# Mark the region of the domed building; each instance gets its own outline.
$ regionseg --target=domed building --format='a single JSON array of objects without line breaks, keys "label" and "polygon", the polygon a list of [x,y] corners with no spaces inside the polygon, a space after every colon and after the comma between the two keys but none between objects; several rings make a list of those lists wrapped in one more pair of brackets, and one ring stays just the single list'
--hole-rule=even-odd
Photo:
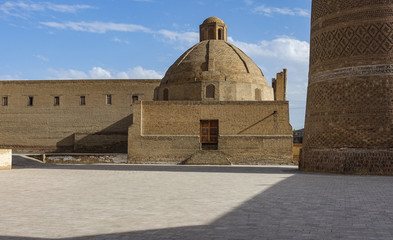
[{"label": "domed building", "polygon": [[[169,68],[156,91],[156,100],[182,100],[205,101],[247,101],[274,100],[273,90],[268,84],[260,68],[245,54],[235,46],[227,42],[226,27],[225,23],[221,20],[215,17],[210,17],[204,21],[200,28],[200,42],[188,50]],[[207,88],[210,91],[202,91]]]},{"label": "domed building", "polygon": [[286,70],[277,74],[277,78],[272,80],[273,87],[269,86],[262,71],[247,55],[234,45],[227,42],[227,26],[221,19],[214,17],[209,17],[200,26],[200,42],[183,53],[167,71],[159,86],[154,90],[154,101],[143,101],[133,106],[133,124],[129,127],[128,154],[129,160],[134,163],[155,162],[170,162],[196,164],[246,164],[287,163],[292,161],[292,131],[289,121],[288,103],[285,98],[286,86]]}]

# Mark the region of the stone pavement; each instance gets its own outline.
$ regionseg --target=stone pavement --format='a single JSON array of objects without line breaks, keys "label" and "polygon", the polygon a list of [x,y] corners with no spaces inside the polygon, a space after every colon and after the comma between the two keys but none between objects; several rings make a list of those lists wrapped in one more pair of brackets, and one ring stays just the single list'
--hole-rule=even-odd
[{"label": "stone pavement", "polygon": [[300,173],[295,166],[186,166],[162,165],[45,165],[21,156],[14,156],[14,165],[12,171],[0,171],[0,239],[393,239],[393,177],[371,176],[355,176]]}]

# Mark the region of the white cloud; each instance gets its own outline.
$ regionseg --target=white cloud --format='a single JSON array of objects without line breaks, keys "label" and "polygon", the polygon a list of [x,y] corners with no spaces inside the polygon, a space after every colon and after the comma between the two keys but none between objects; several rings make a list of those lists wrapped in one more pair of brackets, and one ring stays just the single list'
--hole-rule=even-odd
[{"label": "white cloud", "polygon": [[68,22],[64,23],[52,22],[41,22],[41,24],[50,27],[60,29],[70,29],[70,30],[87,32],[96,33],[105,33],[109,31],[130,32],[136,32],[138,31],[150,33],[151,30],[140,25],[128,24],[117,23],[109,22],[102,22],[96,21],[98,22]]},{"label": "white cloud", "polygon": [[252,5],[253,4],[253,0],[245,0],[243,1],[247,4],[245,5]]},{"label": "white cloud", "polygon": [[99,67],[94,67],[88,71],[83,71],[72,69],[65,70],[63,69],[48,69],[49,73],[53,75],[47,79],[160,79],[164,76],[162,74],[154,70],[144,69],[141,65],[133,68],[126,71],[110,71],[106,69]]},{"label": "white cloud", "polygon": [[[195,32],[177,32],[164,29],[154,31],[146,27],[140,25],[119,23],[107,22],[100,22],[66,22],[62,23],[58,22],[41,22],[42,25],[53,28],[65,30],[66,29],[78,31],[103,34],[109,31],[128,32],[142,32],[155,35],[160,37],[162,41],[173,44],[179,44],[175,47],[182,49],[198,42],[199,33]],[[128,41],[122,40],[118,38],[113,38],[112,41],[119,42],[128,43]]]},{"label": "white cloud", "polygon": [[7,1],[0,5],[0,12],[6,15],[25,18],[29,16],[32,12],[43,12],[48,10],[51,11],[66,13],[74,13],[79,10],[84,9],[92,9],[93,7],[89,5],[79,4],[74,5],[56,4],[48,2],[44,2],[22,1]]},{"label": "white cloud", "polygon": [[[0,80],[2,81],[4,81],[11,80],[9,81],[14,80],[22,80],[22,79],[22,78],[17,75],[0,75]],[[23,79],[24,80],[25,80],[27,79]]]},{"label": "white cloud", "polygon": [[107,70],[104,69],[100,67],[93,67],[89,72],[89,74],[90,78],[103,79],[113,78],[111,76],[111,73]]},{"label": "white cloud", "polygon": [[310,17],[310,13],[307,9],[295,8],[294,9],[284,8],[268,7],[264,5],[261,5],[254,8],[253,12],[256,13],[262,14],[266,16],[272,16],[273,14],[277,14],[295,16]]},{"label": "white cloud", "polygon": [[90,78],[87,73],[86,73],[82,71],[71,69],[67,70],[61,69],[60,70],[56,69],[50,69],[48,70],[50,74],[52,74],[54,75],[48,78],[51,79],[85,79]]},{"label": "white cloud", "polygon": [[159,30],[157,33],[164,37],[164,40],[170,42],[170,43],[174,43],[178,42],[183,43],[188,45],[197,43],[199,38],[199,33],[193,32],[177,32],[166,30]]},{"label": "white cloud", "polygon": [[125,39],[122,39],[115,37],[111,39],[113,40],[111,41],[119,43],[130,44],[130,42],[129,41]]},{"label": "white cloud", "polygon": [[306,63],[308,62],[309,52],[309,43],[305,41],[301,41],[296,39],[285,36],[284,36],[271,40],[272,41],[263,40],[256,44],[237,41],[233,40],[234,39],[228,36],[228,40],[248,54],[249,56],[253,56],[272,57],[285,60],[289,60],[297,62]]},{"label": "white cloud", "polygon": [[48,58],[41,55],[35,55],[33,56],[40,60],[47,62],[50,60]]},{"label": "white cloud", "polygon": [[126,79],[160,79],[164,76],[161,74],[154,70],[150,70],[142,68],[141,66],[137,66],[124,72],[120,72],[117,74],[117,78]]}]

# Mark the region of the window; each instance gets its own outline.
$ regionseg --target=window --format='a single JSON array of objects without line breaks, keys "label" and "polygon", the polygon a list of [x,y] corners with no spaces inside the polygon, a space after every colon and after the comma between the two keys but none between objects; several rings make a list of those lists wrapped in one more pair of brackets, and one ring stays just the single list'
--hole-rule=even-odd
[{"label": "window", "polygon": [[59,106],[60,104],[60,97],[59,96],[55,96],[54,99],[54,106]]},{"label": "window", "polygon": [[86,103],[85,98],[86,100],[85,96],[80,96],[80,105],[86,105]]},{"label": "window", "polygon": [[163,99],[164,101],[168,101],[169,97],[169,92],[167,88],[165,88],[163,92]]},{"label": "window", "polygon": [[112,103],[112,95],[108,94],[107,96],[106,94],[106,103],[107,105],[111,105]]},{"label": "window", "polygon": [[206,98],[215,98],[215,86],[211,84],[207,86],[206,89]]},{"label": "window", "polygon": [[133,95],[132,98],[132,103],[134,103],[138,101],[138,95]]},{"label": "window", "polygon": [[2,106],[8,106],[8,97],[6,96],[2,98]]},{"label": "window", "polygon": [[33,101],[34,103],[33,99],[34,100],[33,96],[29,96],[28,99],[28,106],[33,106]]},{"label": "window", "polygon": [[222,40],[222,29],[218,29],[218,40]]}]

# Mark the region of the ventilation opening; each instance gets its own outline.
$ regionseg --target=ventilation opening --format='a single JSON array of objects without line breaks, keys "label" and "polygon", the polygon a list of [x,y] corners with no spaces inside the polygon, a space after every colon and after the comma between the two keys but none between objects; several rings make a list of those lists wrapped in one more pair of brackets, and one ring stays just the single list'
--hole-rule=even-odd
[{"label": "ventilation opening", "polygon": [[32,100],[34,100],[33,96],[29,96],[28,99],[28,106],[33,106],[34,101]]}]

